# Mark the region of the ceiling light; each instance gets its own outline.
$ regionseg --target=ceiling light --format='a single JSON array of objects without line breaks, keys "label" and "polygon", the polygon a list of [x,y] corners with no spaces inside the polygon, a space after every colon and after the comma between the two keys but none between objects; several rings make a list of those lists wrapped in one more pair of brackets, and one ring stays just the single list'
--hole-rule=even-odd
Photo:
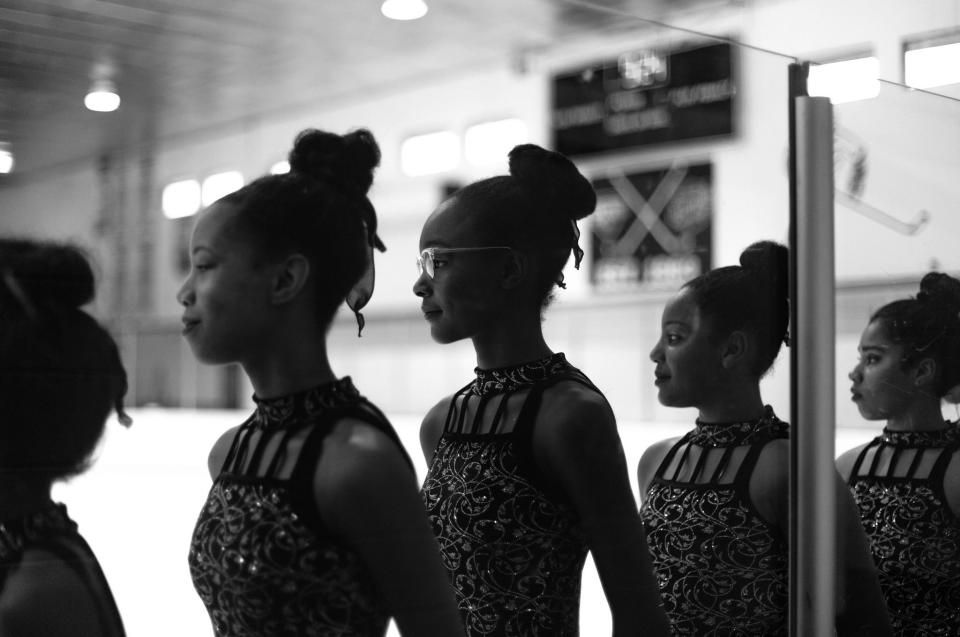
[{"label": "ceiling light", "polygon": [[381,6],[381,11],[384,16],[391,19],[404,21],[409,20],[415,20],[424,16],[429,9],[423,0],[385,0]]},{"label": "ceiling light", "polygon": [[442,172],[455,169],[459,162],[460,154],[459,137],[449,130],[406,138],[401,144],[400,155],[401,170],[408,176],[418,176]]},{"label": "ceiling light", "polygon": [[821,64],[811,65],[808,77],[808,93],[812,96],[827,96],[835,104],[873,98],[880,94],[879,73],[879,63],[877,58],[871,56]]},{"label": "ceiling light", "polygon": [[14,159],[12,151],[10,149],[9,144],[0,142],[0,174],[7,174],[12,171],[14,164]]},{"label": "ceiling light", "polygon": [[904,65],[905,83],[909,86],[916,88],[929,88],[951,84],[960,83],[960,42],[945,45],[914,49],[906,51],[904,57]]},{"label": "ceiling light", "polygon": [[201,202],[201,191],[200,184],[194,179],[169,183],[162,191],[162,209],[165,217],[173,219],[191,216],[199,210]]},{"label": "ceiling light", "polygon": [[290,172],[290,166],[289,162],[285,160],[281,160],[272,165],[270,169],[270,174],[282,174]]},{"label": "ceiling light", "polygon": [[114,111],[119,107],[120,101],[120,97],[116,92],[116,88],[113,82],[108,79],[96,79],[92,84],[90,90],[84,99],[84,103],[87,108],[92,111],[103,112],[110,112]]},{"label": "ceiling light", "polygon": [[201,190],[201,201],[203,206],[209,206],[224,196],[237,190],[243,186],[243,177],[241,173],[237,171],[229,171],[212,175],[206,178],[203,182]]}]

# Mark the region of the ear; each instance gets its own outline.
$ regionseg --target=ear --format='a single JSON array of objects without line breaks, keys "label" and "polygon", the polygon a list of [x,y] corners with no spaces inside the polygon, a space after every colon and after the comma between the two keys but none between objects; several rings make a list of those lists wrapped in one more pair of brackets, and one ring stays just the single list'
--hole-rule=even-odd
[{"label": "ear", "polygon": [[308,259],[300,254],[292,254],[276,265],[272,283],[271,300],[274,305],[289,303],[300,293],[308,281],[310,273],[310,264]]},{"label": "ear", "polygon": [[529,264],[526,255],[516,250],[510,250],[508,259],[503,262],[503,267],[501,277],[501,286],[505,289],[514,289],[518,287],[523,283],[527,276]]},{"label": "ear", "polygon": [[935,360],[931,358],[924,358],[917,363],[914,374],[914,385],[919,388],[930,385],[935,381],[936,377],[937,368]]},{"label": "ear", "polygon": [[743,331],[735,330],[728,335],[723,345],[721,355],[722,355],[721,362],[725,369],[731,369],[740,364],[746,359],[749,348],[749,340],[747,336]]}]

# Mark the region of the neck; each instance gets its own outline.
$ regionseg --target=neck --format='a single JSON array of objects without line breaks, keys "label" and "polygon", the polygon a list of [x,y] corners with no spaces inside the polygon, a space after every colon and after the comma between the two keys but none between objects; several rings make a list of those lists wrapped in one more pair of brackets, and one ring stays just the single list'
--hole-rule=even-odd
[{"label": "neck", "polygon": [[256,395],[259,399],[269,399],[291,394],[333,381],[337,378],[330,365],[327,353],[324,333],[304,336],[304,331],[296,330],[283,330],[281,339],[264,347],[262,356],[241,363],[250,380]]},{"label": "neck", "polygon": [[16,475],[0,473],[0,520],[21,517],[41,510],[51,499],[51,483],[47,481],[25,481]]},{"label": "neck", "polygon": [[886,426],[890,431],[929,431],[944,428],[944,419],[942,414],[939,400],[920,400],[906,408],[901,414],[888,418]]},{"label": "neck", "polygon": [[514,315],[499,322],[483,333],[472,338],[477,358],[477,366],[483,369],[506,367],[544,358],[553,354],[543,338],[539,312],[532,315]]},{"label": "neck", "polygon": [[715,393],[715,397],[707,403],[699,405],[699,421],[707,423],[741,422],[759,419],[763,416],[765,407],[760,394],[758,381],[742,382],[727,386]]}]

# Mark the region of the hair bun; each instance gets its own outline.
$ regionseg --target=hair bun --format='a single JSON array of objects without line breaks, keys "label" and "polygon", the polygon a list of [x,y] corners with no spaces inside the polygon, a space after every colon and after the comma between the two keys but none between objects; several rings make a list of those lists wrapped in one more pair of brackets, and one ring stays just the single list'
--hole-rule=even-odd
[{"label": "hair bun", "polygon": [[938,309],[953,313],[960,312],[960,280],[939,272],[930,272],[921,279],[920,290],[916,297],[919,302],[933,306]]},{"label": "hair bun", "polygon": [[344,190],[353,191],[365,197],[372,184],[374,170],[379,164],[381,156],[380,150],[371,132],[366,129],[359,129],[343,136],[316,129],[307,129],[299,133],[289,154],[290,171],[301,173],[337,186]]},{"label": "hair bun", "polygon": [[92,300],[94,296],[95,285],[93,272],[85,255],[78,249],[70,245],[41,244],[15,240],[0,241],[0,274],[13,277],[14,285],[18,286],[29,301],[37,305],[57,307],[78,308]]},{"label": "hair bun", "polygon": [[789,251],[784,245],[771,241],[759,241],[748,246],[740,255],[740,265],[754,276],[772,285],[786,289],[788,285],[789,267]]},{"label": "hair bun", "polygon": [[553,208],[570,220],[582,219],[592,213],[596,206],[596,195],[591,184],[568,158],[560,153],[549,151],[533,144],[525,144],[514,147],[509,154],[509,173],[523,184],[536,196],[541,197]]}]

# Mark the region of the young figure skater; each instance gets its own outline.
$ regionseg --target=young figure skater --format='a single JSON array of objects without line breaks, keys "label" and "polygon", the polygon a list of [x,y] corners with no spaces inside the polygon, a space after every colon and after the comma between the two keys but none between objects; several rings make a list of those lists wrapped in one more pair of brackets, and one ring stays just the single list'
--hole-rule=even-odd
[{"label": "young figure skater", "polygon": [[51,484],[84,472],[101,437],[111,409],[115,408],[122,422],[130,424],[122,406],[127,380],[114,340],[92,317],[80,309],[94,297],[94,275],[85,257],[73,246],[0,238],[0,480],[0,636],[42,635],[46,637],[123,637],[125,628],[99,563],[64,506],[51,500]]},{"label": "young figure skater", "polygon": [[[664,307],[660,339],[651,352],[660,403],[674,407],[695,407],[700,411],[695,428],[681,438],[660,441],[646,450],[639,463],[638,478],[643,501],[641,512],[671,626],[675,635],[786,635],[788,596],[788,428],[761,399],[759,381],[773,364],[787,333],[789,316],[787,290],[788,249],[772,242],[759,242],[745,249],[739,265],[715,269],[688,282]],[[890,631],[863,533],[848,493],[838,477],[841,577],[844,582],[837,625],[839,634],[884,635]]]},{"label": "young figure skater", "polygon": [[377,245],[375,212],[367,196],[380,155],[375,139],[364,129],[343,136],[310,129],[299,135],[289,156],[291,172],[262,177],[213,204],[199,218],[191,243],[192,270],[177,296],[183,310],[184,334],[197,358],[209,364],[239,361],[255,389],[256,411],[241,425],[226,431],[210,450],[209,467],[214,481],[194,531],[188,560],[194,584],[211,617],[217,636],[382,636],[392,615],[404,637],[463,636],[452,592],[419,497],[413,467],[387,418],[358,392],[349,377],[337,378],[328,360],[325,334],[344,299],[357,313],[373,291],[373,246]]},{"label": "young figure skater", "polygon": [[941,403],[950,390],[960,384],[960,281],[943,273],[929,273],[922,279],[918,296],[889,303],[874,313],[860,337],[860,361],[850,373],[852,398],[864,419],[887,421],[882,434],[872,441],[844,453],[836,463],[851,488],[869,539],[895,633],[903,636],[960,635],[960,426],[943,420]]},{"label": "young figure skater", "polygon": [[580,259],[575,221],[591,213],[596,205],[592,186],[566,157],[530,144],[510,151],[510,175],[482,180],[464,187],[439,206],[424,224],[420,238],[419,275],[414,287],[434,339],[441,344],[471,338],[477,355],[476,376],[465,387],[439,402],[424,418],[420,438],[429,469],[421,491],[470,636],[577,636],[581,571],[588,551],[592,552],[610,606],[615,635],[668,635],[646,546],[634,540],[643,533],[630,490],[623,452],[610,406],[590,380],[546,344],[541,329],[542,314],[572,249]]}]

